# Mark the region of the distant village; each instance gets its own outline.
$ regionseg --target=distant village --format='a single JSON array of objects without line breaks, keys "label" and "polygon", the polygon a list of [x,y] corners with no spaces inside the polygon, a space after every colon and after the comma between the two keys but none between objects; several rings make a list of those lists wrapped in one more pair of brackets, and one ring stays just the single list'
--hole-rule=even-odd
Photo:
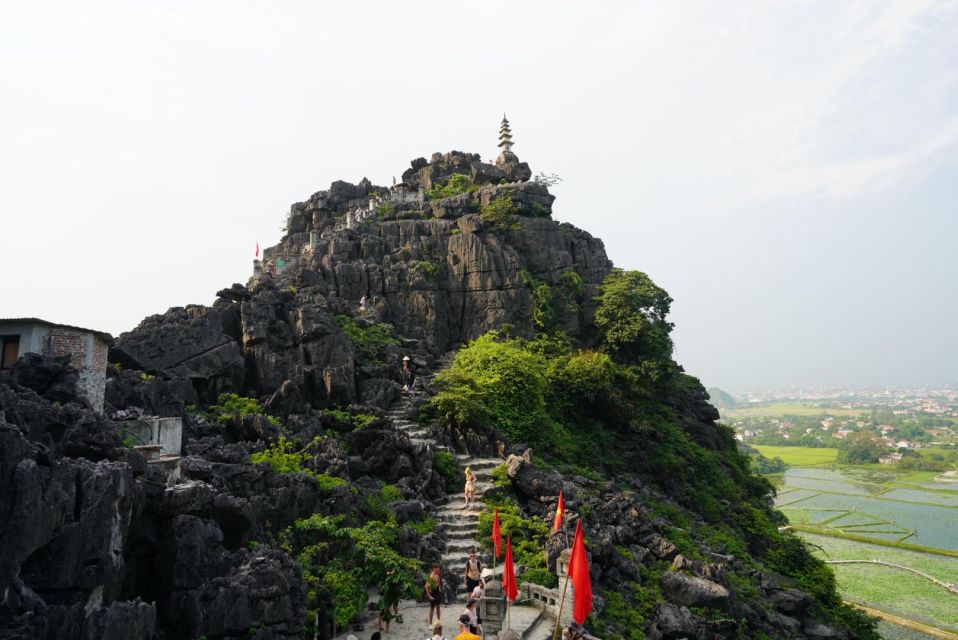
[{"label": "distant village", "polygon": [[[758,394],[752,394],[734,406],[721,409],[723,422],[734,429],[736,439],[746,444],[792,446],[847,448],[853,444],[874,444],[872,462],[895,464],[910,457],[947,463],[958,456],[958,389],[946,388],[918,389],[848,390]],[[925,455],[917,454],[922,449],[926,450]]]}]

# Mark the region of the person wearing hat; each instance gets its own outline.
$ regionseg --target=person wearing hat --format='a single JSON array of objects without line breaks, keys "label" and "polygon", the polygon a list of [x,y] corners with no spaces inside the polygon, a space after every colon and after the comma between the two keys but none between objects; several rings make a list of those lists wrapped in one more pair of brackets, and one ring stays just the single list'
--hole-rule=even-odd
[{"label": "person wearing hat", "polygon": [[466,614],[462,614],[458,620],[460,633],[455,636],[453,640],[482,640],[479,636],[469,631],[470,617]]}]

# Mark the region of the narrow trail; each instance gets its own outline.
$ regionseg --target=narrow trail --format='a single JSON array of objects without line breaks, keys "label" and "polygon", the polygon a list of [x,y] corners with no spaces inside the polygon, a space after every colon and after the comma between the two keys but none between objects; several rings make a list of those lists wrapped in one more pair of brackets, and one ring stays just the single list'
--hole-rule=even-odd
[{"label": "narrow trail", "polygon": [[878,609],[851,601],[842,601],[846,604],[865,612],[865,613],[905,628],[920,632],[939,639],[946,640],[958,640],[958,633],[946,630]]}]

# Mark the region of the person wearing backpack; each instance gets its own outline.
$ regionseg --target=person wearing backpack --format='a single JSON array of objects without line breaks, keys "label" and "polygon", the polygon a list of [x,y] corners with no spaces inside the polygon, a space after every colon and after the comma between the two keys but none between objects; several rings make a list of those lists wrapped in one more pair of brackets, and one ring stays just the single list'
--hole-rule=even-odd
[{"label": "person wearing backpack", "polygon": [[471,594],[475,588],[480,583],[482,567],[481,562],[477,557],[474,549],[470,553],[465,566],[465,572],[466,588],[467,594]]}]

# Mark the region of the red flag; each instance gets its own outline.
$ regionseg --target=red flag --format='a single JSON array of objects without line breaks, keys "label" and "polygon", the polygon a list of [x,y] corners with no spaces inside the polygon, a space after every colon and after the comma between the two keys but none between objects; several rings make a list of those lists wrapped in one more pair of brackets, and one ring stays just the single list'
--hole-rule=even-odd
[{"label": "red flag", "polygon": [[494,548],[495,557],[499,558],[501,554],[501,533],[498,509],[496,508],[492,528],[492,540]]},{"label": "red flag", "polygon": [[560,491],[557,507],[554,519],[553,527],[553,531],[559,531],[561,527],[562,523],[562,518],[564,514],[564,508],[563,493],[564,492]]},{"label": "red flag", "polygon": [[586,553],[581,518],[577,524],[572,550],[569,561],[568,574],[574,588],[574,598],[573,617],[577,623],[584,624],[585,620],[591,611],[593,598],[589,571],[588,560]]},{"label": "red flag", "polygon": [[256,243],[255,256],[253,256],[259,258],[259,249],[258,240]]},{"label": "red flag", "polygon": [[503,576],[502,580],[504,593],[510,602],[514,602],[518,595],[518,591],[513,563],[513,558],[511,544],[511,537],[507,537],[506,554],[503,569]]}]

